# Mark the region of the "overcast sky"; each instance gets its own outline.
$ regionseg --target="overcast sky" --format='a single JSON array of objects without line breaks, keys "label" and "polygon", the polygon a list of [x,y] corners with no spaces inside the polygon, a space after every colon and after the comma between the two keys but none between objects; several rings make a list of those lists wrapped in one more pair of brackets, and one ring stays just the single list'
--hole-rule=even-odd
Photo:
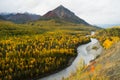
[{"label": "overcast sky", "polygon": [[42,15],[46,13],[46,12],[55,8],[60,5],[63,5],[64,6],[75,13],[78,16],[86,21],[91,24],[120,24],[120,0],[0,0],[0,12],[10,12],[8,13],[15,12],[28,12]]}]

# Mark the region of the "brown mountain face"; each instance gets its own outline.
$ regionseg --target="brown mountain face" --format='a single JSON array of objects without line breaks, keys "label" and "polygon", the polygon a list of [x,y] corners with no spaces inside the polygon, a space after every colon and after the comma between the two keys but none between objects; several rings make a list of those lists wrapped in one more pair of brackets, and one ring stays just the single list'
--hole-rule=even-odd
[{"label": "brown mountain face", "polygon": [[64,6],[61,5],[59,6],[55,9],[51,11],[50,11],[44,15],[43,16],[43,17],[49,19],[47,18],[51,19],[56,18],[54,19],[59,19],[70,22],[74,23],[81,24],[89,25],[87,22],[77,16],[71,11],[64,7]]},{"label": "brown mountain face", "polygon": [[59,18],[57,14],[55,12],[51,11],[48,12],[48,13],[43,16],[43,17],[48,18]]}]

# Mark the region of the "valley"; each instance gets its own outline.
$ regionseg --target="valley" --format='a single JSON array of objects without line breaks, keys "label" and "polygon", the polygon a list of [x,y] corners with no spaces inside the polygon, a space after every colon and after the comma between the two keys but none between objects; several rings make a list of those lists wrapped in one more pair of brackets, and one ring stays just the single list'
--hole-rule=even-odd
[{"label": "valley", "polygon": [[[82,59],[78,58],[77,63],[80,60],[81,63],[74,65],[75,71],[67,73],[72,75],[63,76],[58,78],[56,79],[58,80],[105,80],[112,78],[116,80],[120,78],[118,77],[119,73],[120,72],[116,72],[117,70],[116,67],[118,68],[119,66],[112,66],[106,67],[111,64],[119,65],[119,58],[112,63],[109,61],[111,61],[111,57],[115,55],[114,59],[119,55],[119,51],[115,50],[118,49],[119,48],[120,36],[120,30],[119,26],[107,29],[100,28],[92,25],[77,16],[73,12],[61,5],[56,8],[48,12],[42,16],[40,15],[31,14],[27,13],[5,14],[0,14],[0,80],[32,80],[41,79],[48,80],[53,79],[53,77],[49,78],[46,79],[47,76],[57,73],[68,68],[72,65],[79,55],[84,55],[80,57]],[[85,56],[85,52],[86,54],[90,53],[93,54],[94,52],[94,58],[89,55]],[[93,40],[92,38],[97,39],[99,43],[95,44],[93,44],[97,40]],[[102,74],[104,75],[100,75],[100,71],[98,70],[103,70]],[[109,71],[115,71],[115,72],[113,75]],[[95,32],[95,34],[91,36],[91,32]],[[102,50],[98,51],[103,47],[103,53],[101,52]],[[103,69],[104,63],[106,63],[105,68]],[[93,70],[91,70],[91,67],[96,68]],[[109,51],[111,55],[107,55]],[[85,46],[87,44],[92,44],[93,45],[89,45]],[[113,52],[110,52],[110,50],[111,48]],[[83,46],[85,47],[80,47],[78,46]],[[92,64],[95,62],[97,64]],[[75,69],[76,66],[80,66],[76,68]],[[103,61],[101,60],[105,60],[105,62]],[[117,45],[117,48],[116,47],[115,45]],[[116,53],[113,55],[111,54]],[[79,50],[77,49],[80,48]]]}]

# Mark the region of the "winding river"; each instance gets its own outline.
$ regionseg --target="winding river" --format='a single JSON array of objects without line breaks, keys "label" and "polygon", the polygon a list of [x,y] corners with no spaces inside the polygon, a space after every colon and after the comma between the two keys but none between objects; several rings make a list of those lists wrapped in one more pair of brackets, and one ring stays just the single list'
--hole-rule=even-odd
[{"label": "winding river", "polygon": [[[102,48],[100,44],[97,39],[95,39],[91,38],[91,42],[87,43],[88,44],[80,45],[77,49],[78,55],[70,66],[65,69],[54,74],[52,74],[46,77],[39,79],[40,80],[62,80],[63,76],[65,78],[70,76],[71,72],[76,72],[77,67],[82,57],[83,60],[84,58],[85,64],[87,64],[88,65],[90,61],[97,57],[102,51]],[[93,49],[93,47],[96,47],[96,49]]]}]

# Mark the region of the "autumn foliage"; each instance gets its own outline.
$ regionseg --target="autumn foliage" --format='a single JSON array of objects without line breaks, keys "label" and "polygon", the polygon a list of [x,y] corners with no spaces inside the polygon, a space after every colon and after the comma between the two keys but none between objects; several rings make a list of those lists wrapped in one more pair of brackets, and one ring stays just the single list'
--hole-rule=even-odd
[{"label": "autumn foliage", "polygon": [[16,80],[23,79],[31,79],[35,77],[44,75],[46,73],[51,73],[59,69],[66,67],[70,58],[76,56],[75,49],[76,46],[79,42],[79,45],[85,43],[89,42],[90,40],[89,38],[80,36],[78,35],[74,35],[66,34],[62,32],[58,32],[50,32],[40,35],[29,36],[13,37],[9,38],[5,40],[1,40],[0,43],[0,79],[4,80],[13,79],[18,79]]},{"label": "autumn foliage", "polygon": [[97,32],[96,37],[100,42],[102,46],[106,49],[110,48],[112,45],[119,41],[120,41],[120,28],[111,28],[109,29],[101,30]]}]

